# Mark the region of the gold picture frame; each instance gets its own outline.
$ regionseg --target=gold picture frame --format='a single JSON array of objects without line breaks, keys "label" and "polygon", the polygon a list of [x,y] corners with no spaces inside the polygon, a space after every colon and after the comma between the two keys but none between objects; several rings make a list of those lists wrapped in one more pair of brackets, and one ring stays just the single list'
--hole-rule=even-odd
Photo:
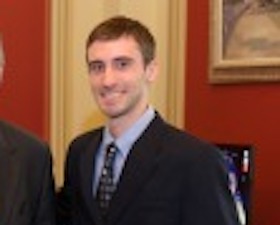
[{"label": "gold picture frame", "polygon": [[211,0],[210,27],[210,82],[213,83],[225,83],[259,81],[280,81],[280,1],[274,0]]}]

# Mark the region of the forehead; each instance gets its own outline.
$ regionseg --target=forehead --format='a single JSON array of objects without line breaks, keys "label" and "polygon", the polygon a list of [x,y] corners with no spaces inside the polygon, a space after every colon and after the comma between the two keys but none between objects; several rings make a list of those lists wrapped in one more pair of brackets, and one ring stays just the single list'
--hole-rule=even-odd
[{"label": "forehead", "polygon": [[133,57],[133,58],[137,57],[141,57],[141,52],[138,44],[133,37],[127,36],[123,36],[119,38],[111,40],[98,40],[93,42],[89,47],[87,51],[87,56],[89,61],[96,59],[104,59],[113,58],[121,56]]}]

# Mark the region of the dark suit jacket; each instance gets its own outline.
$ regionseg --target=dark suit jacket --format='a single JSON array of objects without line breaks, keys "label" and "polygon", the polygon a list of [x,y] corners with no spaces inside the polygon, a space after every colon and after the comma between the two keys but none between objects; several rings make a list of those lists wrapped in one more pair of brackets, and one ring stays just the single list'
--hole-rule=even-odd
[{"label": "dark suit jacket", "polygon": [[[157,115],[144,133],[133,146],[127,160],[111,203],[107,221],[102,224],[115,225],[232,225],[238,225],[237,218],[231,195],[227,187],[227,178],[222,157],[216,149],[192,136],[176,129],[167,124]],[[59,224],[84,225],[101,225],[102,222],[92,190],[94,162],[94,157],[102,138],[102,132],[100,128],[81,136],[74,140],[70,146],[66,165],[65,184],[59,196],[60,200],[58,214]]]},{"label": "dark suit jacket", "polygon": [[0,121],[0,225],[54,225],[54,199],[53,182],[51,168],[51,161],[49,152],[47,146],[43,144],[34,137],[19,129],[6,123]]}]

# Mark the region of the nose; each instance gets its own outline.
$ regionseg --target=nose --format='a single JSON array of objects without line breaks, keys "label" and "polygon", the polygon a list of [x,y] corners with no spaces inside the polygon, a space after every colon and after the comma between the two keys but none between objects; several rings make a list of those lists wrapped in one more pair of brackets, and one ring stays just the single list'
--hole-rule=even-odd
[{"label": "nose", "polygon": [[116,75],[111,67],[107,67],[104,73],[102,79],[103,77],[102,81],[104,86],[109,87],[114,86],[114,85],[116,82]]}]

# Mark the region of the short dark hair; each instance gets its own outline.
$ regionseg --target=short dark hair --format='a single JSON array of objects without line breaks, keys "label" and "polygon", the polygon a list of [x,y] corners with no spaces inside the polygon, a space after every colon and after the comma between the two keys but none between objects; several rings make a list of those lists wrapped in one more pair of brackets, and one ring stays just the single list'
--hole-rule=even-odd
[{"label": "short dark hair", "polygon": [[92,31],[89,36],[86,43],[86,51],[93,42],[101,40],[101,41],[114,40],[119,38],[123,36],[129,36],[133,37],[138,44],[142,55],[145,66],[147,65],[154,59],[156,46],[155,40],[149,29],[138,21],[124,16],[115,16],[101,23],[96,27]]}]

